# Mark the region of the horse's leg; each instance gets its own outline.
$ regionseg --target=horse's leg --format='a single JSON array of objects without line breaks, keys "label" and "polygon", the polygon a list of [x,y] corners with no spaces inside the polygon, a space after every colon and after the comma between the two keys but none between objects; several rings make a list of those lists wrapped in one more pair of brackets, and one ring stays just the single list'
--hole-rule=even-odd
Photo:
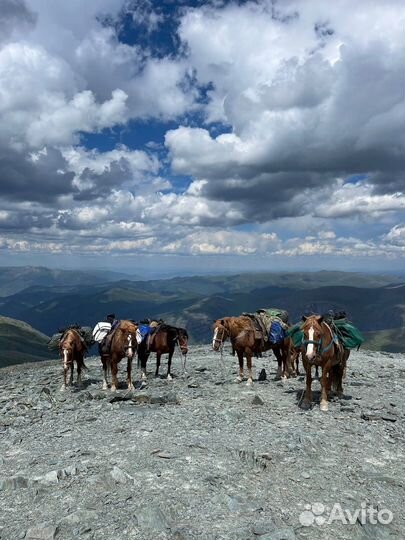
[{"label": "horse's leg", "polygon": [[63,362],[64,378],[63,383],[60,389],[60,391],[65,391],[67,386],[67,376],[69,365],[68,367],[67,356],[67,351],[65,350],[63,350],[63,358],[64,364]]},{"label": "horse's leg", "polygon": [[111,386],[111,391],[116,391],[118,386],[117,374],[118,372],[118,360],[116,355],[114,352],[111,357],[111,377],[112,381]]},{"label": "horse's leg", "polygon": [[[72,358],[70,366],[70,373],[69,382],[69,386],[72,386],[73,382],[74,366],[74,359],[72,355]],[[73,353],[72,354],[73,356]]]},{"label": "horse's leg", "polygon": [[295,365],[296,375],[298,376],[300,375],[299,368],[299,357],[300,353],[298,351],[296,354],[296,358],[295,362],[296,366]]},{"label": "horse's leg", "polygon": [[282,379],[287,379],[290,375],[292,373],[291,364],[291,358],[290,354],[289,347],[282,346],[280,349],[282,361]]},{"label": "horse's leg", "polygon": [[161,357],[162,352],[157,352],[156,355],[156,365],[155,376],[156,378],[159,377],[159,373]]},{"label": "horse's leg", "polygon": [[171,367],[172,359],[174,352],[174,348],[170,350],[168,358],[168,365],[167,378],[168,380],[172,380],[171,371]]},{"label": "horse's leg", "polygon": [[247,386],[251,386],[253,384],[253,380],[252,361],[252,354],[251,352],[247,352],[246,354],[248,373],[249,373],[247,382]]},{"label": "horse's leg", "polygon": [[103,355],[102,354],[101,359],[103,366],[103,390],[107,390],[108,388],[108,373],[109,359],[107,356]]},{"label": "horse's leg", "polygon": [[281,379],[282,373],[282,356],[279,348],[277,347],[276,346],[273,350],[274,353],[277,359],[278,365],[277,373],[276,375],[276,379]]},{"label": "horse's leg", "polygon": [[315,378],[319,380],[319,367],[317,364],[315,367]]},{"label": "horse's leg", "polygon": [[244,361],[243,360],[243,351],[239,350],[236,350],[237,354],[239,363],[239,374],[236,379],[237,382],[242,382],[243,380],[244,371],[243,366]]},{"label": "horse's leg", "polygon": [[312,398],[312,365],[303,356],[303,363],[306,375],[306,387],[303,401],[301,407],[304,409],[309,409],[311,408]]},{"label": "horse's leg", "polygon": [[133,390],[132,376],[132,361],[133,357],[131,356],[127,358],[127,379],[128,391]]},{"label": "horse's leg", "polygon": [[140,358],[141,364],[141,380],[143,381],[147,380],[147,373],[146,369],[147,361],[149,357],[149,353],[146,352],[146,350],[142,350],[139,354],[138,352]]},{"label": "horse's leg", "polygon": [[82,379],[81,379],[83,363],[84,363],[82,354],[80,356],[77,361],[77,385],[80,387],[82,384]]},{"label": "horse's leg", "polygon": [[330,388],[332,373],[331,374],[332,363],[330,359],[322,366],[321,387],[320,410],[325,412],[328,411],[328,388]]}]

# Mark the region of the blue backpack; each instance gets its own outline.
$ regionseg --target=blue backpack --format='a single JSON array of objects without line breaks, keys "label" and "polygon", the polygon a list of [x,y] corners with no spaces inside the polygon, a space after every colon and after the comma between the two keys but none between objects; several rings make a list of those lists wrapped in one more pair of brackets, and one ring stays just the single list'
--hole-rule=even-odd
[{"label": "blue backpack", "polygon": [[269,333],[269,342],[272,344],[277,344],[281,342],[285,338],[286,334],[284,329],[281,324],[277,321],[273,321],[270,328]]}]

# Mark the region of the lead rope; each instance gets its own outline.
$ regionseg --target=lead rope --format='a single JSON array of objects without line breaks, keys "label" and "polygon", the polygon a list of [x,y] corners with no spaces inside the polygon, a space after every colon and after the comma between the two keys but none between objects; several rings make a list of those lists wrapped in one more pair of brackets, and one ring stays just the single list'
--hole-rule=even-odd
[{"label": "lead rope", "polygon": [[223,351],[224,345],[222,341],[220,348],[220,361],[221,375],[224,380],[226,377],[226,368],[225,363],[223,357]]}]

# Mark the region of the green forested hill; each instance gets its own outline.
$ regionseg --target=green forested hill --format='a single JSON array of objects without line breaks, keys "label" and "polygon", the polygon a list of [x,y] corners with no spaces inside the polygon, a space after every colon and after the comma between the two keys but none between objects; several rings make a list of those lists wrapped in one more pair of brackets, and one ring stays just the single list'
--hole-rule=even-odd
[{"label": "green forested hill", "polygon": [[6,317],[0,316],[0,367],[4,367],[13,364],[29,362],[35,362],[55,358],[56,356],[55,352],[51,353],[47,348],[48,337],[30,326],[30,325],[24,322]]},{"label": "green forested hill", "polygon": [[137,320],[147,317],[158,318],[187,327],[194,342],[206,342],[210,340],[212,321],[219,317],[239,314],[245,311],[251,312],[264,307],[279,307],[288,310],[292,322],[299,320],[304,313],[324,313],[330,309],[346,311],[349,317],[362,332],[372,332],[403,327],[404,305],[403,299],[405,286],[401,285],[378,287],[327,286],[312,288],[294,288],[271,286],[252,288],[250,281],[243,290],[240,281],[238,291],[232,290],[228,282],[221,293],[207,294],[205,286],[197,293],[199,278],[194,278],[193,285],[196,291],[191,291],[190,278],[188,278],[188,287],[184,291],[179,285],[177,289],[167,286],[167,281],[161,282],[161,290],[157,290],[156,282],[128,282],[76,287],[32,287],[4,299],[0,305],[3,314],[27,322],[49,336],[61,326],[72,323],[92,326],[111,312],[115,312],[119,318],[129,318]]}]

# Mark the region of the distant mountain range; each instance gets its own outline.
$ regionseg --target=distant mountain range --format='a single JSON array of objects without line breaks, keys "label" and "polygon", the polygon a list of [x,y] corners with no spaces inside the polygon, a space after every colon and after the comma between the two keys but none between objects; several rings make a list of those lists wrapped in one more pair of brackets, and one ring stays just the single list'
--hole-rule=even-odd
[{"label": "distant mountain range", "polygon": [[[0,267],[0,297],[5,297],[19,292],[31,286],[57,287],[62,286],[71,286],[101,283],[123,279],[129,279],[128,275],[117,272],[99,270],[90,271],[70,270],[48,269],[50,268],[29,266],[25,267]],[[134,276],[133,279],[139,279],[139,276]]]},{"label": "distant mountain range", "polygon": [[[384,346],[386,351],[395,335],[399,335],[404,325],[405,303],[403,278],[392,276],[326,271],[309,273],[253,273],[228,276],[198,276],[146,281],[126,279],[112,280],[111,274],[78,272],[50,271],[43,269],[21,269],[17,277],[11,270],[0,272],[0,289],[5,291],[17,286],[21,287],[26,276],[27,287],[0,299],[0,314],[27,322],[47,335],[53,334],[58,328],[70,323],[77,323],[91,326],[111,312],[115,312],[118,317],[139,320],[146,317],[163,319],[170,323],[187,327],[193,342],[206,342],[210,340],[212,321],[219,317],[249,312],[265,307],[279,307],[289,311],[291,323],[299,320],[303,313],[317,312],[322,313],[330,309],[347,311],[349,317],[360,330],[367,333],[368,338],[374,347]],[[400,350],[405,350],[405,344],[400,344]]]},{"label": "distant mountain range", "polygon": [[0,367],[3,367],[20,363],[35,362],[54,358],[58,355],[50,351],[47,348],[48,337],[24,322],[5,317],[0,317]]}]

